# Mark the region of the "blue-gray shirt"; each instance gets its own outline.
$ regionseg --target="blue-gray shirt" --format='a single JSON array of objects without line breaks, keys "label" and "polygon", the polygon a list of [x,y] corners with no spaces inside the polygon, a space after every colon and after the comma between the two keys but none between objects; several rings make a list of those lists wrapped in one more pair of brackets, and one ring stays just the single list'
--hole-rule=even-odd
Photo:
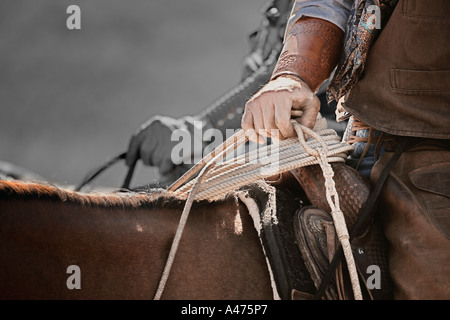
[{"label": "blue-gray shirt", "polygon": [[312,1],[296,0],[293,6],[292,12],[286,29],[288,31],[295,22],[303,16],[307,16],[326,20],[334,24],[340,28],[345,32],[347,20],[353,4],[353,0],[316,0]]}]

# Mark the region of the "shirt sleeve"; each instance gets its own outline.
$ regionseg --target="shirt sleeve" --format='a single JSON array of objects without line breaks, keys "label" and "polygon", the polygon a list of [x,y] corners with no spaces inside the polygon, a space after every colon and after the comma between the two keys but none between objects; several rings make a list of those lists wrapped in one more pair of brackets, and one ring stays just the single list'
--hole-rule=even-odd
[{"label": "shirt sleeve", "polygon": [[300,0],[296,0],[293,6],[291,14],[286,29],[286,33],[292,26],[292,25],[302,17],[305,16],[323,19],[328,21],[334,24],[340,28],[345,32],[348,17],[350,14],[351,8],[353,4],[353,0],[316,0],[312,1]]}]

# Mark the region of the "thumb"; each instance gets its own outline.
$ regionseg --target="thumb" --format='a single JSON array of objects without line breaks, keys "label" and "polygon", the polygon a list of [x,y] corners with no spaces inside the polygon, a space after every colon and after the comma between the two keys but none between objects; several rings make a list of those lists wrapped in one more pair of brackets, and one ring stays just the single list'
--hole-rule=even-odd
[{"label": "thumb", "polygon": [[315,95],[313,94],[311,98],[312,99],[306,99],[303,104],[304,105],[303,109],[302,107],[303,113],[300,119],[300,123],[305,126],[311,129],[313,129],[317,118],[317,116],[320,110],[320,102],[319,98]]}]

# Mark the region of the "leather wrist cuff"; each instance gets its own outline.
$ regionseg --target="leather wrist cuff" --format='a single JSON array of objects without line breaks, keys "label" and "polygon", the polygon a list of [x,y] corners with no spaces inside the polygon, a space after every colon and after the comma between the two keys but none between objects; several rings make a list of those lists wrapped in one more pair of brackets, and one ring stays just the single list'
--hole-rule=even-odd
[{"label": "leather wrist cuff", "polygon": [[343,42],[344,33],[341,29],[332,23],[318,18],[303,17],[293,25],[286,35],[283,48],[273,72],[271,79],[275,78],[282,75],[293,75],[304,80],[315,93],[320,86],[330,75],[333,69],[337,63]]}]

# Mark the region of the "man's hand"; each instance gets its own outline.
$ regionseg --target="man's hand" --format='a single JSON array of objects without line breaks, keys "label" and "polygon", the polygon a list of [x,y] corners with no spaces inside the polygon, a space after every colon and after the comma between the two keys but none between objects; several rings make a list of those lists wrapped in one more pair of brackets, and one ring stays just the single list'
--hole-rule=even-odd
[{"label": "man's hand", "polygon": [[171,154],[173,147],[178,143],[175,141],[171,141],[172,132],[176,129],[184,126],[184,121],[181,119],[175,119],[168,117],[156,116],[151,118],[143,124],[140,127],[132,137],[130,142],[126,160],[126,164],[129,166],[140,158],[145,165],[158,167],[161,175],[168,175],[174,169],[175,165],[171,158]]},{"label": "man's hand", "polygon": [[313,128],[320,109],[320,101],[304,81],[291,76],[281,76],[267,83],[264,87],[248,100],[242,120],[242,128],[251,140],[259,143],[264,142],[266,137],[271,134],[269,130],[278,129],[280,138],[283,139],[295,136],[295,132],[290,121],[294,117],[302,124],[312,129]]}]

